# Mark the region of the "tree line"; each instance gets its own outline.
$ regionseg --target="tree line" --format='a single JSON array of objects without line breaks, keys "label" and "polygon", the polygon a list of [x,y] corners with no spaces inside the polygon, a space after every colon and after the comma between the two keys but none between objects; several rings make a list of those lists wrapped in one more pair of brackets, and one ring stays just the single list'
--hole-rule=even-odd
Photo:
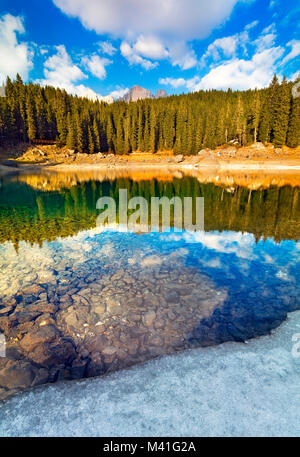
[{"label": "tree line", "polygon": [[29,142],[36,139],[56,141],[57,146],[63,146],[80,153],[112,152],[118,154],[125,154],[134,151],[156,152],[166,150],[172,150],[176,153],[195,154],[202,148],[215,148],[236,138],[242,146],[258,141],[273,143],[277,148],[286,145],[292,147],[300,146],[300,97],[292,97],[292,88],[295,83],[288,82],[284,77],[281,84],[275,74],[268,88],[243,91],[231,91],[209,90],[157,99],[146,99],[128,103],[121,101],[110,104],[70,95],[64,90],[48,86],[44,87],[31,83],[25,85],[18,74],[14,81],[7,77],[4,97],[0,97],[0,145],[5,146],[20,142]]}]

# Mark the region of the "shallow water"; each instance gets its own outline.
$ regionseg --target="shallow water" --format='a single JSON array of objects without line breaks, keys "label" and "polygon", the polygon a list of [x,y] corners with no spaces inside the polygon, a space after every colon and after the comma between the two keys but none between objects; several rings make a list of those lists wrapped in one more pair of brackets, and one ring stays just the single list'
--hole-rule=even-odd
[{"label": "shallow water", "polygon": [[[214,345],[231,340],[240,341],[267,333],[285,320],[288,312],[299,309],[299,254],[300,216],[299,187],[290,185],[274,186],[256,190],[230,182],[230,186],[202,183],[195,177],[172,176],[147,179],[130,177],[79,179],[74,175],[59,179],[25,175],[2,179],[0,190],[0,329],[6,337],[6,357],[0,357],[0,394],[2,398],[21,389],[42,383],[97,375],[138,363],[157,356],[190,347]],[[96,200],[102,196],[113,196],[117,202],[119,189],[127,189],[128,197],[143,196],[148,202],[152,196],[205,197],[204,231],[177,232],[173,225],[169,232],[141,233],[139,227],[130,232],[119,232],[113,227],[96,227]]]}]

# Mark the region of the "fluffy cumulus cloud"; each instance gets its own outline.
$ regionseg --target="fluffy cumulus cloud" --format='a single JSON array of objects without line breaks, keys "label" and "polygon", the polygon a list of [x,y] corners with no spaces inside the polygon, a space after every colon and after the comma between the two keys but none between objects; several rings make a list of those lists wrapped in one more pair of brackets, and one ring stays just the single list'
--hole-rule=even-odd
[{"label": "fluffy cumulus cloud", "polygon": [[82,84],[77,84],[78,82],[88,78],[88,77],[78,66],[74,64],[64,45],[56,46],[56,53],[47,59],[44,64],[44,77],[46,78],[36,81],[43,85],[49,85],[63,89],[72,94],[96,100],[97,99],[102,99],[101,95],[97,94],[96,92]]},{"label": "fluffy cumulus cloud", "polygon": [[275,65],[283,54],[284,50],[280,47],[274,47],[255,54],[250,60],[240,59],[235,59],[214,68],[198,82],[195,80],[194,90],[207,89],[213,88],[218,89],[224,89],[231,88],[238,89],[261,88],[268,85],[275,71],[276,67]]},{"label": "fluffy cumulus cloud", "polygon": [[158,64],[157,62],[153,62],[140,56],[136,51],[135,48],[130,45],[127,41],[123,41],[120,48],[122,56],[126,58],[131,65],[141,65],[144,69],[149,70],[156,67]]},{"label": "fluffy cumulus cloud", "polygon": [[101,52],[110,56],[114,55],[117,50],[112,44],[111,42],[107,41],[101,41],[97,43]]},{"label": "fluffy cumulus cloud", "polygon": [[147,69],[155,68],[158,64],[149,60],[169,59],[173,65],[177,65],[182,69],[187,70],[197,65],[197,59],[193,49],[186,44],[191,40],[205,38],[217,26],[225,21],[230,15],[234,6],[238,3],[245,0],[205,0],[109,0],[53,0],[56,6],[71,17],[77,17],[87,29],[94,30],[100,34],[107,34],[122,39],[121,54],[132,64],[138,64]]},{"label": "fluffy cumulus cloud", "polygon": [[212,89],[226,89],[230,88],[244,90],[264,87],[268,85],[276,69],[276,64],[283,54],[285,50],[279,46],[277,47],[268,49],[256,54],[249,60],[235,58],[213,68],[203,77],[196,76],[190,79],[178,78],[161,78],[159,82],[165,85],[170,85],[175,88],[182,87],[192,91]]},{"label": "fluffy cumulus cloud", "polygon": [[22,17],[6,14],[0,17],[0,84],[5,81],[6,77],[9,76],[13,79],[18,72],[24,80],[28,80],[28,74],[32,66],[33,52],[28,43],[24,42],[19,42],[19,35],[25,34],[25,30]]},{"label": "fluffy cumulus cloud", "polygon": [[200,62],[202,68],[207,65],[209,70],[205,75],[201,77],[197,75],[190,79],[168,77],[159,79],[160,84],[169,85],[174,88],[182,88],[189,91],[205,90],[210,89],[226,89],[230,88],[242,90],[266,87],[272,78],[273,74],[285,64],[300,55],[300,40],[293,40],[287,43],[286,46],[276,46],[276,42],[277,34],[275,25],[272,24],[265,28],[256,39],[252,39],[251,31],[258,23],[255,21],[245,27],[243,31],[235,35],[217,39],[209,45]]},{"label": "fluffy cumulus cloud", "polygon": [[[216,62],[226,59],[236,57],[236,56],[240,50],[244,55],[248,56],[247,46],[251,41],[249,34],[252,29],[258,25],[258,21],[254,21],[245,26],[243,31],[234,35],[225,37],[219,38],[209,45],[206,51],[203,55],[200,61],[201,66],[205,66],[209,60]],[[268,34],[267,28],[262,34],[263,35],[258,38],[260,49],[264,49],[267,44],[273,44],[273,40],[268,40],[264,41],[262,37]],[[255,48],[257,46],[254,40]]]},{"label": "fluffy cumulus cloud", "polygon": [[291,41],[287,43],[287,46],[291,47],[291,50],[285,57],[282,61],[282,65],[286,64],[286,63],[300,55],[300,40],[291,40]]},{"label": "fluffy cumulus cloud", "polygon": [[150,36],[140,35],[134,46],[135,51],[143,56],[147,58],[156,59],[162,59],[168,57],[169,53],[162,43],[156,36]]},{"label": "fluffy cumulus cloud", "polygon": [[275,24],[274,23],[264,29],[261,34],[257,39],[253,41],[253,45],[257,47],[257,51],[261,51],[274,45],[277,37]]},{"label": "fluffy cumulus cloud", "polygon": [[106,70],[106,66],[112,64],[112,60],[110,60],[106,58],[100,58],[98,55],[94,55],[89,57],[85,56],[82,60],[82,62],[89,71],[95,76],[100,79],[104,79],[105,78],[107,74]]},{"label": "fluffy cumulus cloud", "polygon": [[[43,85],[49,85],[63,89],[64,89],[69,93],[82,97],[86,97],[95,100],[105,101],[109,103],[113,101],[114,98],[119,98],[122,94],[122,89],[118,89],[106,96],[103,96],[80,82],[84,80],[88,79],[88,75],[82,71],[80,67],[74,63],[71,57],[68,53],[64,45],[55,46],[55,53],[46,59],[44,63],[44,79],[37,80],[37,82]],[[109,59],[101,58],[95,54],[91,56],[86,56],[81,59],[81,64],[91,73],[102,80],[106,75],[106,66],[112,63]],[[123,89],[123,91],[128,91],[128,89]]]},{"label": "fluffy cumulus cloud", "polygon": [[111,97],[115,100],[117,100],[123,97],[124,97],[125,94],[129,92],[129,88],[122,88],[118,87],[118,88],[111,92],[109,95]]},{"label": "fluffy cumulus cloud", "polygon": [[166,1],[156,0],[53,0],[56,5],[65,13],[73,17],[78,17],[86,28],[93,30],[100,34],[106,33],[125,38],[136,37],[141,34],[153,34],[161,37],[166,36],[178,39],[190,40],[207,36],[212,29],[227,19],[238,0],[191,0],[170,0]]}]

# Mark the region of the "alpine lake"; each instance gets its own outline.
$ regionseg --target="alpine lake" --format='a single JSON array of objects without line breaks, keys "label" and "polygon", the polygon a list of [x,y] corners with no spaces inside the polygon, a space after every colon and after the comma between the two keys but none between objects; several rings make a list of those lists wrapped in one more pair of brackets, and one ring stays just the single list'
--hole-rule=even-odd
[{"label": "alpine lake", "polygon": [[[216,345],[229,341],[241,342],[267,334],[286,320],[287,314],[300,308],[299,266],[300,250],[300,175],[266,176],[243,173],[234,176],[176,172],[107,171],[22,173],[2,176],[0,180],[0,333],[2,340],[2,353],[0,359],[0,399],[40,384],[102,375],[169,353],[202,346]],[[143,197],[150,203],[151,197],[204,197],[204,230],[178,230],[171,213],[171,227],[166,231],[162,225],[155,231],[143,231],[137,223],[136,229],[120,230],[117,224],[99,226],[97,202],[101,196],[113,197],[117,208],[120,189],[126,189],[128,198]]]}]

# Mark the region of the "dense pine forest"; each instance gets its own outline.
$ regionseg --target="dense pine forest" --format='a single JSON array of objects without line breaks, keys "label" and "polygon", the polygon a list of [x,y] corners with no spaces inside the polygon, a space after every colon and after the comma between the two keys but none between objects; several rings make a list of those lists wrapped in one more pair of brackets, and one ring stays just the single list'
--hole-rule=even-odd
[{"label": "dense pine forest", "polygon": [[124,154],[134,151],[156,151],[172,150],[176,153],[195,154],[203,147],[215,148],[236,138],[242,146],[258,141],[271,142],[277,147],[285,145],[292,147],[300,146],[300,97],[293,99],[292,92],[293,84],[285,79],[280,83],[275,74],[269,87],[261,90],[235,91],[229,90],[225,91],[209,90],[158,99],[146,99],[128,103],[121,101],[110,104],[70,95],[66,91],[52,87],[42,87],[34,83],[24,84],[18,74],[14,82],[7,78],[4,97],[0,97],[0,146],[10,146],[19,142],[30,142],[36,139],[56,141],[57,146],[64,146],[81,153],[113,152],[119,154]]}]

